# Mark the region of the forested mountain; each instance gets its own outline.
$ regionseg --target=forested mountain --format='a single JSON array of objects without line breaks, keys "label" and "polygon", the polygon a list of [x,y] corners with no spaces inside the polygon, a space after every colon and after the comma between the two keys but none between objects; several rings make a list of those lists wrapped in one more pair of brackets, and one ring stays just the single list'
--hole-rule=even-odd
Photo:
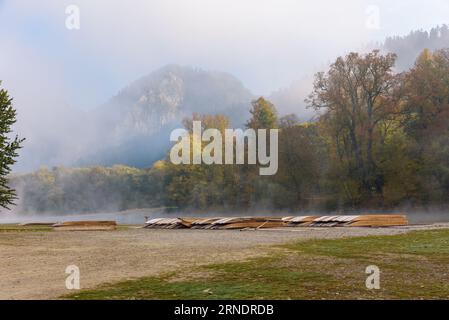
[{"label": "forested mountain", "polygon": [[[21,155],[18,170],[23,171],[34,170],[42,166],[52,167],[60,165],[81,167],[94,165],[109,166],[120,164],[143,168],[151,166],[154,162],[163,158],[168,150],[170,143],[168,138],[171,130],[182,125],[182,120],[193,113],[214,115],[221,114],[228,117],[232,127],[242,127],[249,117],[248,106],[255,97],[238,79],[227,73],[173,65],[168,65],[149,74],[133,82],[122,89],[108,101],[97,108],[85,112],[65,106],[56,109],[56,113],[50,108],[41,115],[46,121],[42,122],[35,116],[23,120],[23,132],[30,137]],[[280,114],[297,113],[302,121],[310,120],[314,114],[313,109],[306,110],[304,100],[311,87],[311,78],[295,83],[289,88],[275,92],[269,97],[275,102]]]},{"label": "forested mountain", "polygon": [[383,50],[397,54],[398,58],[396,65],[396,68],[401,71],[407,70],[412,67],[419,54],[425,49],[428,49],[432,51],[449,47],[449,25],[442,25],[431,29],[430,31],[420,30],[413,31],[405,36],[400,36],[388,37],[383,44]]},{"label": "forested mountain", "polygon": [[175,65],[171,65],[162,68],[134,82],[122,90],[108,102],[96,111],[99,125],[113,131],[114,139],[121,140],[134,136],[144,134],[153,134],[162,128],[174,122],[180,122],[184,116],[190,116],[193,112],[214,114],[221,113],[229,116],[234,125],[242,125],[248,115],[247,106],[254,96],[235,77],[223,72],[206,71],[189,67],[183,67]]},{"label": "forested mountain", "polygon": [[[385,53],[391,52],[397,54],[397,59],[395,65],[396,70],[401,71],[405,71],[411,68],[414,64],[419,55],[424,49],[428,49],[432,51],[449,47],[449,26],[443,25],[431,29],[430,31],[422,30],[413,31],[404,36],[394,36],[386,38],[383,43],[369,47],[373,49],[378,47]],[[316,117],[316,112],[305,105],[304,100],[312,89],[313,81],[313,75],[293,82],[290,86],[276,90],[267,97],[276,105],[281,114],[296,113],[301,121],[308,121]]]},{"label": "forested mountain", "polygon": [[173,128],[181,126],[182,119],[194,113],[222,114],[229,117],[234,126],[242,126],[248,116],[247,106],[253,97],[251,93],[234,77],[226,73],[209,71],[174,65],[168,65],[132,83],[121,91],[109,101],[93,112],[92,118],[95,129],[95,139],[91,148],[92,152],[87,152],[77,165],[107,165],[122,164],[140,167],[148,167],[155,161],[162,158],[169,148],[169,133]]}]

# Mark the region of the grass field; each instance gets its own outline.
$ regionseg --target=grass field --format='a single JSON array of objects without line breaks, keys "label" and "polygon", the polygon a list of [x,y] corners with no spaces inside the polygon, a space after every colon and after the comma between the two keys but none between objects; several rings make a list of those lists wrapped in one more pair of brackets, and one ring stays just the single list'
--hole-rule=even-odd
[{"label": "grass field", "polygon": [[[276,246],[275,250],[268,256],[249,260],[245,262],[214,264],[199,267],[184,269],[154,277],[149,277],[109,284],[63,297],[71,299],[449,299],[449,229],[428,231],[416,231],[401,235],[387,236],[374,236],[328,240],[311,240]],[[381,272],[379,290],[368,290],[365,285],[366,275],[365,270],[368,265],[377,265]]]},{"label": "grass field", "polygon": [[[54,231],[52,227],[48,225],[30,225],[30,226],[15,224],[0,224],[0,233],[5,232],[20,232],[18,233],[27,232],[35,232],[50,231]],[[116,230],[126,230],[134,226],[132,225],[117,225]]]},{"label": "grass field", "polygon": [[0,233],[5,232],[35,232],[48,231],[52,231],[52,227],[50,226],[35,225],[33,226],[24,226],[16,224],[0,224]]}]

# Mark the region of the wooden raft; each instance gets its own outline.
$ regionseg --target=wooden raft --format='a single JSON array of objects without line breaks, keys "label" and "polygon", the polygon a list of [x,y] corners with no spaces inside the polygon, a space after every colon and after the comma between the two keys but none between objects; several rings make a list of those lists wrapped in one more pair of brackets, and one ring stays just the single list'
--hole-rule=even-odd
[{"label": "wooden raft", "polygon": [[66,222],[59,223],[52,225],[53,229],[59,231],[100,231],[115,230],[117,225],[115,221],[68,221]]},{"label": "wooden raft", "polygon": [[226,230],[231,229],[244,229],[248,228],[257,229],[287,227],[380,227],[401,226],[408,225],[408,221],[405,215],[388,214],[382,215],[346,215],[324,216],[313,215],[307,216],[271,217],[234,217],[194,218],[157,218],[148,220],[145,224],[144,228],[170,229],[181,229],[181,228],[218,230],[222,229]]}]

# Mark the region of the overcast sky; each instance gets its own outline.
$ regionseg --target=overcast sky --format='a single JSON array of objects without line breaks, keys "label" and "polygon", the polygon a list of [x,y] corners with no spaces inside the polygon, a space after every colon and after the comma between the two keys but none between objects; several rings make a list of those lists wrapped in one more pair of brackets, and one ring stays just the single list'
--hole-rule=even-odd
[{"label": "overcast sky", "polygon": [[[372,41],[379,41],[390,35],[403,35],[414,29],[426,29],[449,22],[449,0],[387,0],[383,1],[347,0],[342,1],[328,0],[158,0],[87,0],[83,1],[45,0],[0,0],[0,80],[22,104],[30,108],[43,105],[32,102],[37,100],[65,104],[84,109],[92,108],[102,103],[128,83],[164,65],[173,63],[229,72],[235,75],[255,94],[266,94],[321,69],[328,62],[348,50],[355,50]],[[80,8],[80,30],[66,29],[66,7],[72,3]]]}]

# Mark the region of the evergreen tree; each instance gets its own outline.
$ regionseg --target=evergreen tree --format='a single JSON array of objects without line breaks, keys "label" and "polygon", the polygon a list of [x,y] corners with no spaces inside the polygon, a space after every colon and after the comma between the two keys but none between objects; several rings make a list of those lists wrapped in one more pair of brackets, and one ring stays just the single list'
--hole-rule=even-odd
[{"label": "evergreen tree", "polygon": [[11,167],[16,161],[15,159],[18,155],[17,150],[21,148],[21,144],[24,139],[20,139],[17,135],[13,139],[11,138],[12,126],[16,121],[16,111],[12,105],[12,100],[6,90],[0,88],[0,206],[9,210],[9,206],[14,204],[14,200],[17,198],[15,190],[8,185],[8,175],[11,171]]}]

